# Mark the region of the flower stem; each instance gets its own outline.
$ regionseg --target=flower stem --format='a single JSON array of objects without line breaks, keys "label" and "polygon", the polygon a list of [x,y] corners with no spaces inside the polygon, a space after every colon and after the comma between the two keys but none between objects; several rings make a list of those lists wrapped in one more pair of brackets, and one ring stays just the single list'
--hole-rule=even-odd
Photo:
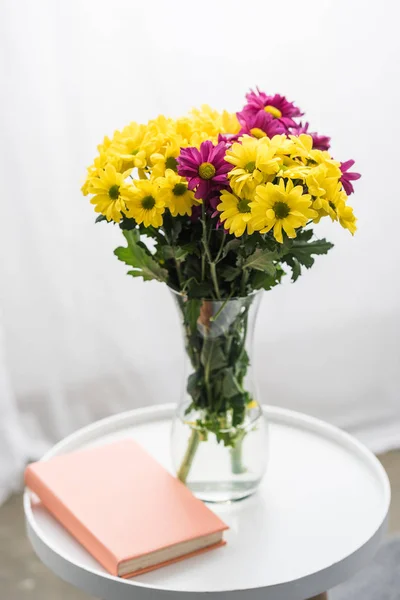
[{"label": "flower stem", "polygon": [[182,273],[180,264],[176,257],[174,245],[173,245],[168,237],[166,230],[165,233],[165,239],[172,249],[172,252],[175,265],[179,284],[179,288],[181,292],[182,291],[183,283]]},{"label": "flower stem", "polygon": [[220,301],[221,297],[216,270],[216,266],[214,262],[210,262],[210,267],[211,275],[215,290],[218,301],[219,299]]},{"label": "flower stem", "polygon": [[178,479],[184,483],[185,483],[189,474],[196,452],[201,439],[200,433],[196,429],[192,429],[187,448],[178,472],[177,475]]},{"label": "flower stem", "polygon": [[242,474],[247,471],[243,464],[243,456],[242,456],[244,433],[237,437],[235,444],[231,449],[231,466],[233,474]]},{"label": "flower stem", "polygon": [[221,244],[215,260],[216,265],[219,262],[222,252],[226,239],[226,233],[224,230],[223,234]]},{"label": "flower stem", "polygon": [[216,265],[212,258],[208,242],[207,230],[206,221],[206,215],[204,203],[202,205],[202,244],[210,266],[211,280],[212,278],[216,296],[219,301],[221,297],[216,270]]},{"label": "flower stem", "polygon": [[240,293],[242,297],[245,296],[246,286],[248,279],[249,274],[247,269],[243,268],[242,273],[241,283],[240,288]]}]

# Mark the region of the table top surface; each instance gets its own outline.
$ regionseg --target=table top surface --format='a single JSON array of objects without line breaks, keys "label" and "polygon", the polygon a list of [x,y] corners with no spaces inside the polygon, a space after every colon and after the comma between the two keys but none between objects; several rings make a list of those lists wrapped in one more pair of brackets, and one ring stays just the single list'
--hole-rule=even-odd
[{"label": "table top surface", "polygon": [[[63,578],[81,588],[106,600],[159,598],[196,597],[208,592],[210,597],[227,598],[249,596],[266,600],[301,600],[338,584],[367,563],[375,552],[384,533],[390,501],[390,486],[385,472],[377,459],[362,445],[346,433],[322,421],[288,410],[266,406],[263,411],[269,425],[270,457],[267,472],[258,492],[251,497],[235,504],[210,506],[231,528],[226,534],[227,546],[129,580],[119,579],[108,574],[53,518],[42,506],[34,503],[29,492],[25,493],[24,503],[28,533],[36,552],[46,565]],[[129,437],[134,438],[170,470],[169,441],[171,420],[174,408],[171,404],[132,411],[105,419],[78,431],[59,443],[42,458],[46,460],[56,455]]]}]

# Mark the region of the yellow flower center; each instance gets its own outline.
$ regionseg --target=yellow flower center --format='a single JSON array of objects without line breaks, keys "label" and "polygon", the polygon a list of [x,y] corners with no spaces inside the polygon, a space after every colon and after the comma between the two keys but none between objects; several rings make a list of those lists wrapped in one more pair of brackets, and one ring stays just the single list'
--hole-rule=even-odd
[{"label": "yellow flower center", "polygon": [[155,199],[150,195],[146,196],[142,199],[142,207],[146,210],[151,210],[155,205]]},{"label": "yellow flower center", "polygon": [[198,172],[200,177],[205,180],[209,180],[210,179],[215,175],[216,171],[214,165],[208,162],[203,162],[199,167]]},{"label": "yellow flower center", "polygon": [[264,111],[270,114],[275,118],[281,118],[282,116],[282,115],[281,111],[277,108],[271,105],[268,105],[264,107]]},{"label": "yellow flower center", "polygon": [[276,218],[278,219],[282,219],[286,218],[289,214],[290,213],[290,209],[288,205],[284,202],[277,202],[273,205],[273,209],[275,213]]},{"label": "yellow flower center", "polygon": [[247,163],[244,168],[248,173],[253,173],[256,168],[256,164],[255,161],[251,161]]},{"label": "yellow flower center", "polygon": [[261,137],[266,137],[266,133],[259,128],[252,128],[250,131],[251,134],[258,139],[263,138]]},{"label": "yellow flower center", "polygon": [[134,156],[138,154],[139,150],[140,149],[135,149],[131,151],[131,155]]},{"label": "yellow flower center", "polygon": [[170,169],[176,172],[177,172],[177,165],[178,165],[177,161],[175,157],[170,156],[170,157],[167,158],[165,164],[166,169]]},{"label": "yellow flower center", "polygon": [[119,197],[119,187],[116,183],[109,188],[108,194],[109,196],[112,200],[117,200]]},{"label": "yellow flower center", "polygon": [[251,207],[250,209],[249,204],[251,200],[245,199],[240,199],[237,204],[238,211],[241,213],[250,213],[251,211]]},{"label": "yellow flower center", "polygon": [[186,184],[182,183],[176,183],[172,191],[175,196],[181,196],[185,194],[187,190],[187,188]]}]

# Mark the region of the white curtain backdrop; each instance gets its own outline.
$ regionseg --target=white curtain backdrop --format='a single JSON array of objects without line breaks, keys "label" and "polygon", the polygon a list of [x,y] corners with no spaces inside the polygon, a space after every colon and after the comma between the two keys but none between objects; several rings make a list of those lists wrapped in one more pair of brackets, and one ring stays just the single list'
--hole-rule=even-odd
[{"label": "white curtain backdrop", "polygon": [[343,160],[354,157],[363,176],[352,199],[359,221],[359,231],[354,238],[338,227],[324,222],[317,230],[337,245],[294,285],[289,282],[264,295],[256,335],[256,365],[263,401],[309,412],[348,429],[377,451],[400,444],[400,315],[398,151],[400,94],[398,74],[400,39],[398,34],[399,4],[394,0],[375,2],[335,0],[220,2],[101,0],[38,1],[3,0],[0,6],[1,91],[0,102],[0,171],[1,207],[0,234],[0,502],[18,484],[25,461],[38,457],[51,443],[83,425],[111,413],[147,404],[176,401],[180,386],[182,357],[177,317],[166,287],[129,278],[111,251],[122,241],[118,227],[95,224],[91,205],[79,193],[86,169],[103,137],[132,120],[144,121],[160,113],[176,116],[201,103],[236,111],[249,87],[257,85],[271,93],[282,92],[304,109],[314,129],[333,136],[333,154]]}]

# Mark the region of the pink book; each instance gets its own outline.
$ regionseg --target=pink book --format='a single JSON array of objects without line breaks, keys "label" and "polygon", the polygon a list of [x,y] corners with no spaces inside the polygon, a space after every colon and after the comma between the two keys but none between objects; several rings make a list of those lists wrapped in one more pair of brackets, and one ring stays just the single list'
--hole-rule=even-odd
[{"label": "pink book", "polygon": [[178,480],[169,473],[136,442],[130,439],[99,447],[86,449],[28,465],[25,474],[25,484],[34,492],[49,511],[99,562],[111,574],[123,577],[131,577],[182,559],[224,545],[223,533],[228,527]]}]

